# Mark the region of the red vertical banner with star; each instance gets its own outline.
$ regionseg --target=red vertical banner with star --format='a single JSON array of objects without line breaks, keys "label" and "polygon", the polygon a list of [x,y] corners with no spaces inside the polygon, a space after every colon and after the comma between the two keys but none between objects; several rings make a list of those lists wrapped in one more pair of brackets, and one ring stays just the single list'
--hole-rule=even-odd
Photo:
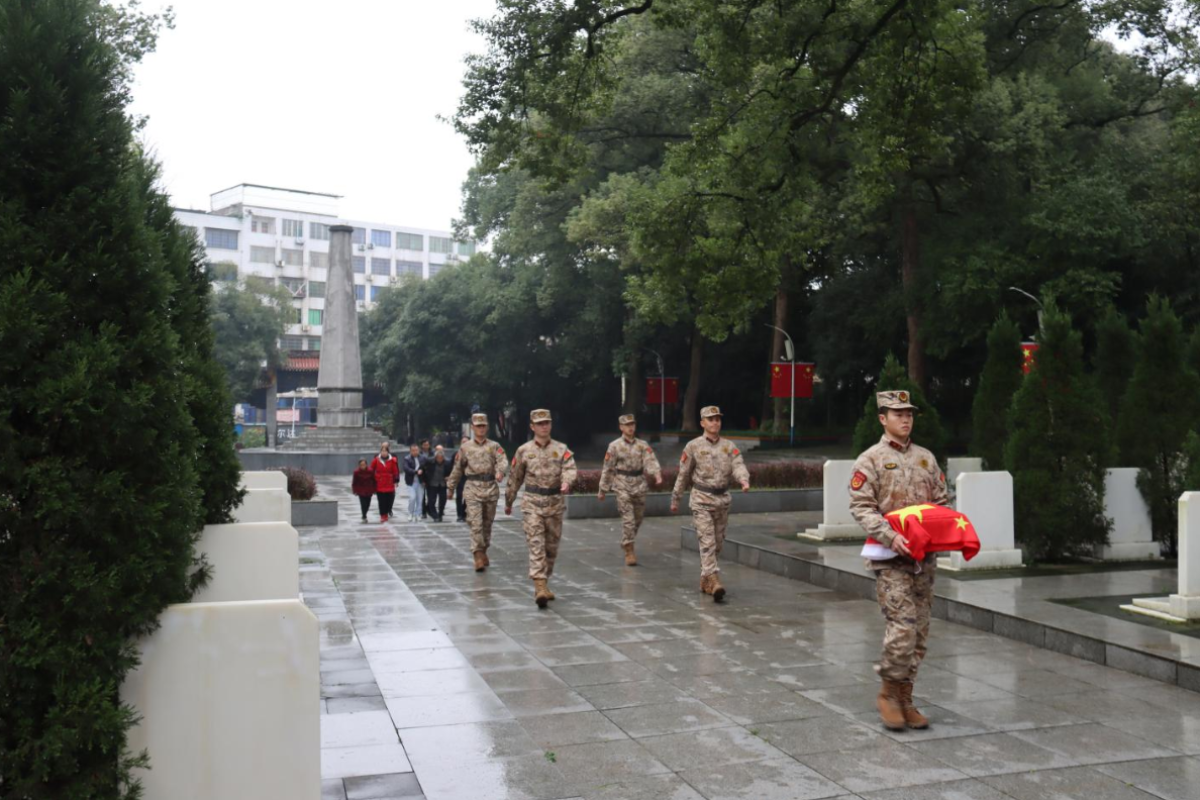
[{"label": "red vertical banner with star", "polygon": [[654,405],[663,403],[664,393],[666,404],[676,404],[678,400],[678,393],[679,383],[678,378],[667,377],[665,381],[661,378],[646,378],[645,404]]},{"label": "red vertical banner with star", "polygon": [[812,398],[815,364],[808,362],[797,362],[793,365],[789,362],[773,362],[771,366],[771,398],[787,398],[792,396],[792,370],[795,369],[794,396],[798,398]]},{"label": "red vertical banner with star", "polygon": [[1021,342],[1022,356],[1022,370],[1024,374],[1029,374],[1035,366],[1036,362],[1036,353],[1039,348],[1039,344],[1035,342]]}]

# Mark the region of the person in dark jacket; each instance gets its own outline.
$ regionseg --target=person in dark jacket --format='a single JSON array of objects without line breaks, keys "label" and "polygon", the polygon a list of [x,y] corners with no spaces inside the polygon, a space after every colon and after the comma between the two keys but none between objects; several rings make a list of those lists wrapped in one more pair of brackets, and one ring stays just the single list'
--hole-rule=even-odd
[{"label": "person in dark jacket", "polygon": [[[432,515],[428,487],[427,474],[423,476],[423,492],[421,518],[424,519]],[[424,463],[431,462],[434,457],[434,453],[431,448],[430,440],[426,438],[420,441],[420,455]]]},{"label": "person in dark jacket", "polygon": [[367,516],[376,487],[375,475],[368,465],[366,459],[360,459],[352,478],[352,493],[359,497],[363,522],[367,522]]},{"label": "person in dark jacket", "polygon": [[438,444],[433,459],[425,463],[425,475],[426,493],[430,516],[437,522],[442,522],[447,498],[447,478],[451,468],[450,463],[446,461],[443,447]]},{"label": "person in dark jacket", "polygon": [[390,517],[395,497],[396,485],[399,480],[399,464],[396,458],[390,454],[390,446],[388,442],[383,442],[379,454],[370,465],[375,477],[381,522],[387,522]]},{"label": "person in dark jacket", "polygon": [[421,454],[419,446],[415,443],[410,446],[410,454],[404,457],[403,465],[405,482],[409,489],[408,513],[410,522],[417,522],[422,514],[424,498],[424,472],[425,460]]},{"label": "person in dark jacket", "polygon": [[[466,512],[466,506],[464,496],[464,489],[467,481],[459,481],[455,489],[455,503],[457,522],[462,523],[467,521]],[[461,450],[456,450],[450,461],[450,471],[453,472],[453,468]],[[460,442],[464,443],[468,440],[464,436]]]}]

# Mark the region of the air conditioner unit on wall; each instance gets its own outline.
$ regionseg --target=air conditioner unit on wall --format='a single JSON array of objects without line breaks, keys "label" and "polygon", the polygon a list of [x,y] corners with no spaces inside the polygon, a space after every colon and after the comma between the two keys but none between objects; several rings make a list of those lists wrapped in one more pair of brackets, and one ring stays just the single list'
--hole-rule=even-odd
[{"label": "air conditioner unit on wall", "polygon": [[302,238],[297,238],[293,241],[296,245],[301,246],[303,245],[305,240]]},{"label": "air conditioner unit on wall", "polygon": [[308,332],[311,330],[311,326],[307,324],[303,324],[300,326],[302,332]]},{"label": "air conditioner unit on wall", "polygon": [[360,252],[362,252],[365,250],[365,246],[362,244],[358,244],[356,249]]}]

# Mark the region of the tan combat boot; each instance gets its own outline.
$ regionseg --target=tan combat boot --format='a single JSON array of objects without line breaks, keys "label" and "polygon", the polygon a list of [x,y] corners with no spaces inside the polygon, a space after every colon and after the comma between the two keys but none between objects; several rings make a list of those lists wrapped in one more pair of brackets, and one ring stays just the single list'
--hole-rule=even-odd
[{"label": "tan combat boot", "polygon": [[713,596],[714,602],[719,603],[723,601],[726,591],[719,579],[719,574],[714,574],[710,576],[709,593]]},{"label": "tan combat boot", "polygon": [[481,552],[483,565],[485,568],[490,566],[490,560],[487,554],[486,550],[482,551]]},{"label": "tan combat boot", "polygon": [[473,553],[474,563],[474,568],[476,572],[481,572],[485,570],[487,566],[487,562],[486,555],[481,551],[477,551]]},{"label": "tan combat boot", "polygon": [[552,597],[547,587],[546,579],[534,579],[535,591],[535,601],[538,607],[544,609]]},{"label": "tan combat boot", "polygon": [[924,729],[929,727],[929,720],[913,706],[913,696],[914,682],[908,681],[899,683],[901,694],[901,705],[907,727],[915,729]]},{"label": "tan combat boot", "polygon": [[877,700],[877,705],[883,725],[890,730],[898,731],[906,728],[906,722],[901,697],[902,688],[899,682],[884,679]]},{"label": "tan combat boot", "polygon": [[700,591],[706,594],[711,594],[711,576],[702,575],[700,583]]},{"label": "tan combat boot", "polygon": [[633,542],[622,546],[625,552],[625,566],[637,566],[637,561]]}]

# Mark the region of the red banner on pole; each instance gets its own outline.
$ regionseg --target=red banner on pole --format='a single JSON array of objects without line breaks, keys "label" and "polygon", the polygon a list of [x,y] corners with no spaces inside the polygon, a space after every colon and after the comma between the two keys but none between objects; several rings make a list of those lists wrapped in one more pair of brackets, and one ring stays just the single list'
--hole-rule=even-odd
[{"label": "red banner on pole", "polygon": [[1029,374],[1035,366],[1036,360],[1036,353],[1039,348],[1039,344],[1031,341],[1029,342],[1022,342],[1021,346],[1022,350],[1022,370],[1024,374]]},{"label": "red banner on pole", "polygon": [[[787,398],[792,396],[792,374],[793,364],[789,362],[773,362],[771,366],[771,398]],[[794,390],[796,398],[812,398],[813,380],[815,365],[809,362],[796,362],[794,366],[795,370]]]},{"label": "red banner on pole", "polygon": [[678,390],[679,382],[677,378],[666,377],[668,378],[646,378],[645,402],[649,405],[662,404],[664,392],[667,404],[674,404],[678,402]]}]

